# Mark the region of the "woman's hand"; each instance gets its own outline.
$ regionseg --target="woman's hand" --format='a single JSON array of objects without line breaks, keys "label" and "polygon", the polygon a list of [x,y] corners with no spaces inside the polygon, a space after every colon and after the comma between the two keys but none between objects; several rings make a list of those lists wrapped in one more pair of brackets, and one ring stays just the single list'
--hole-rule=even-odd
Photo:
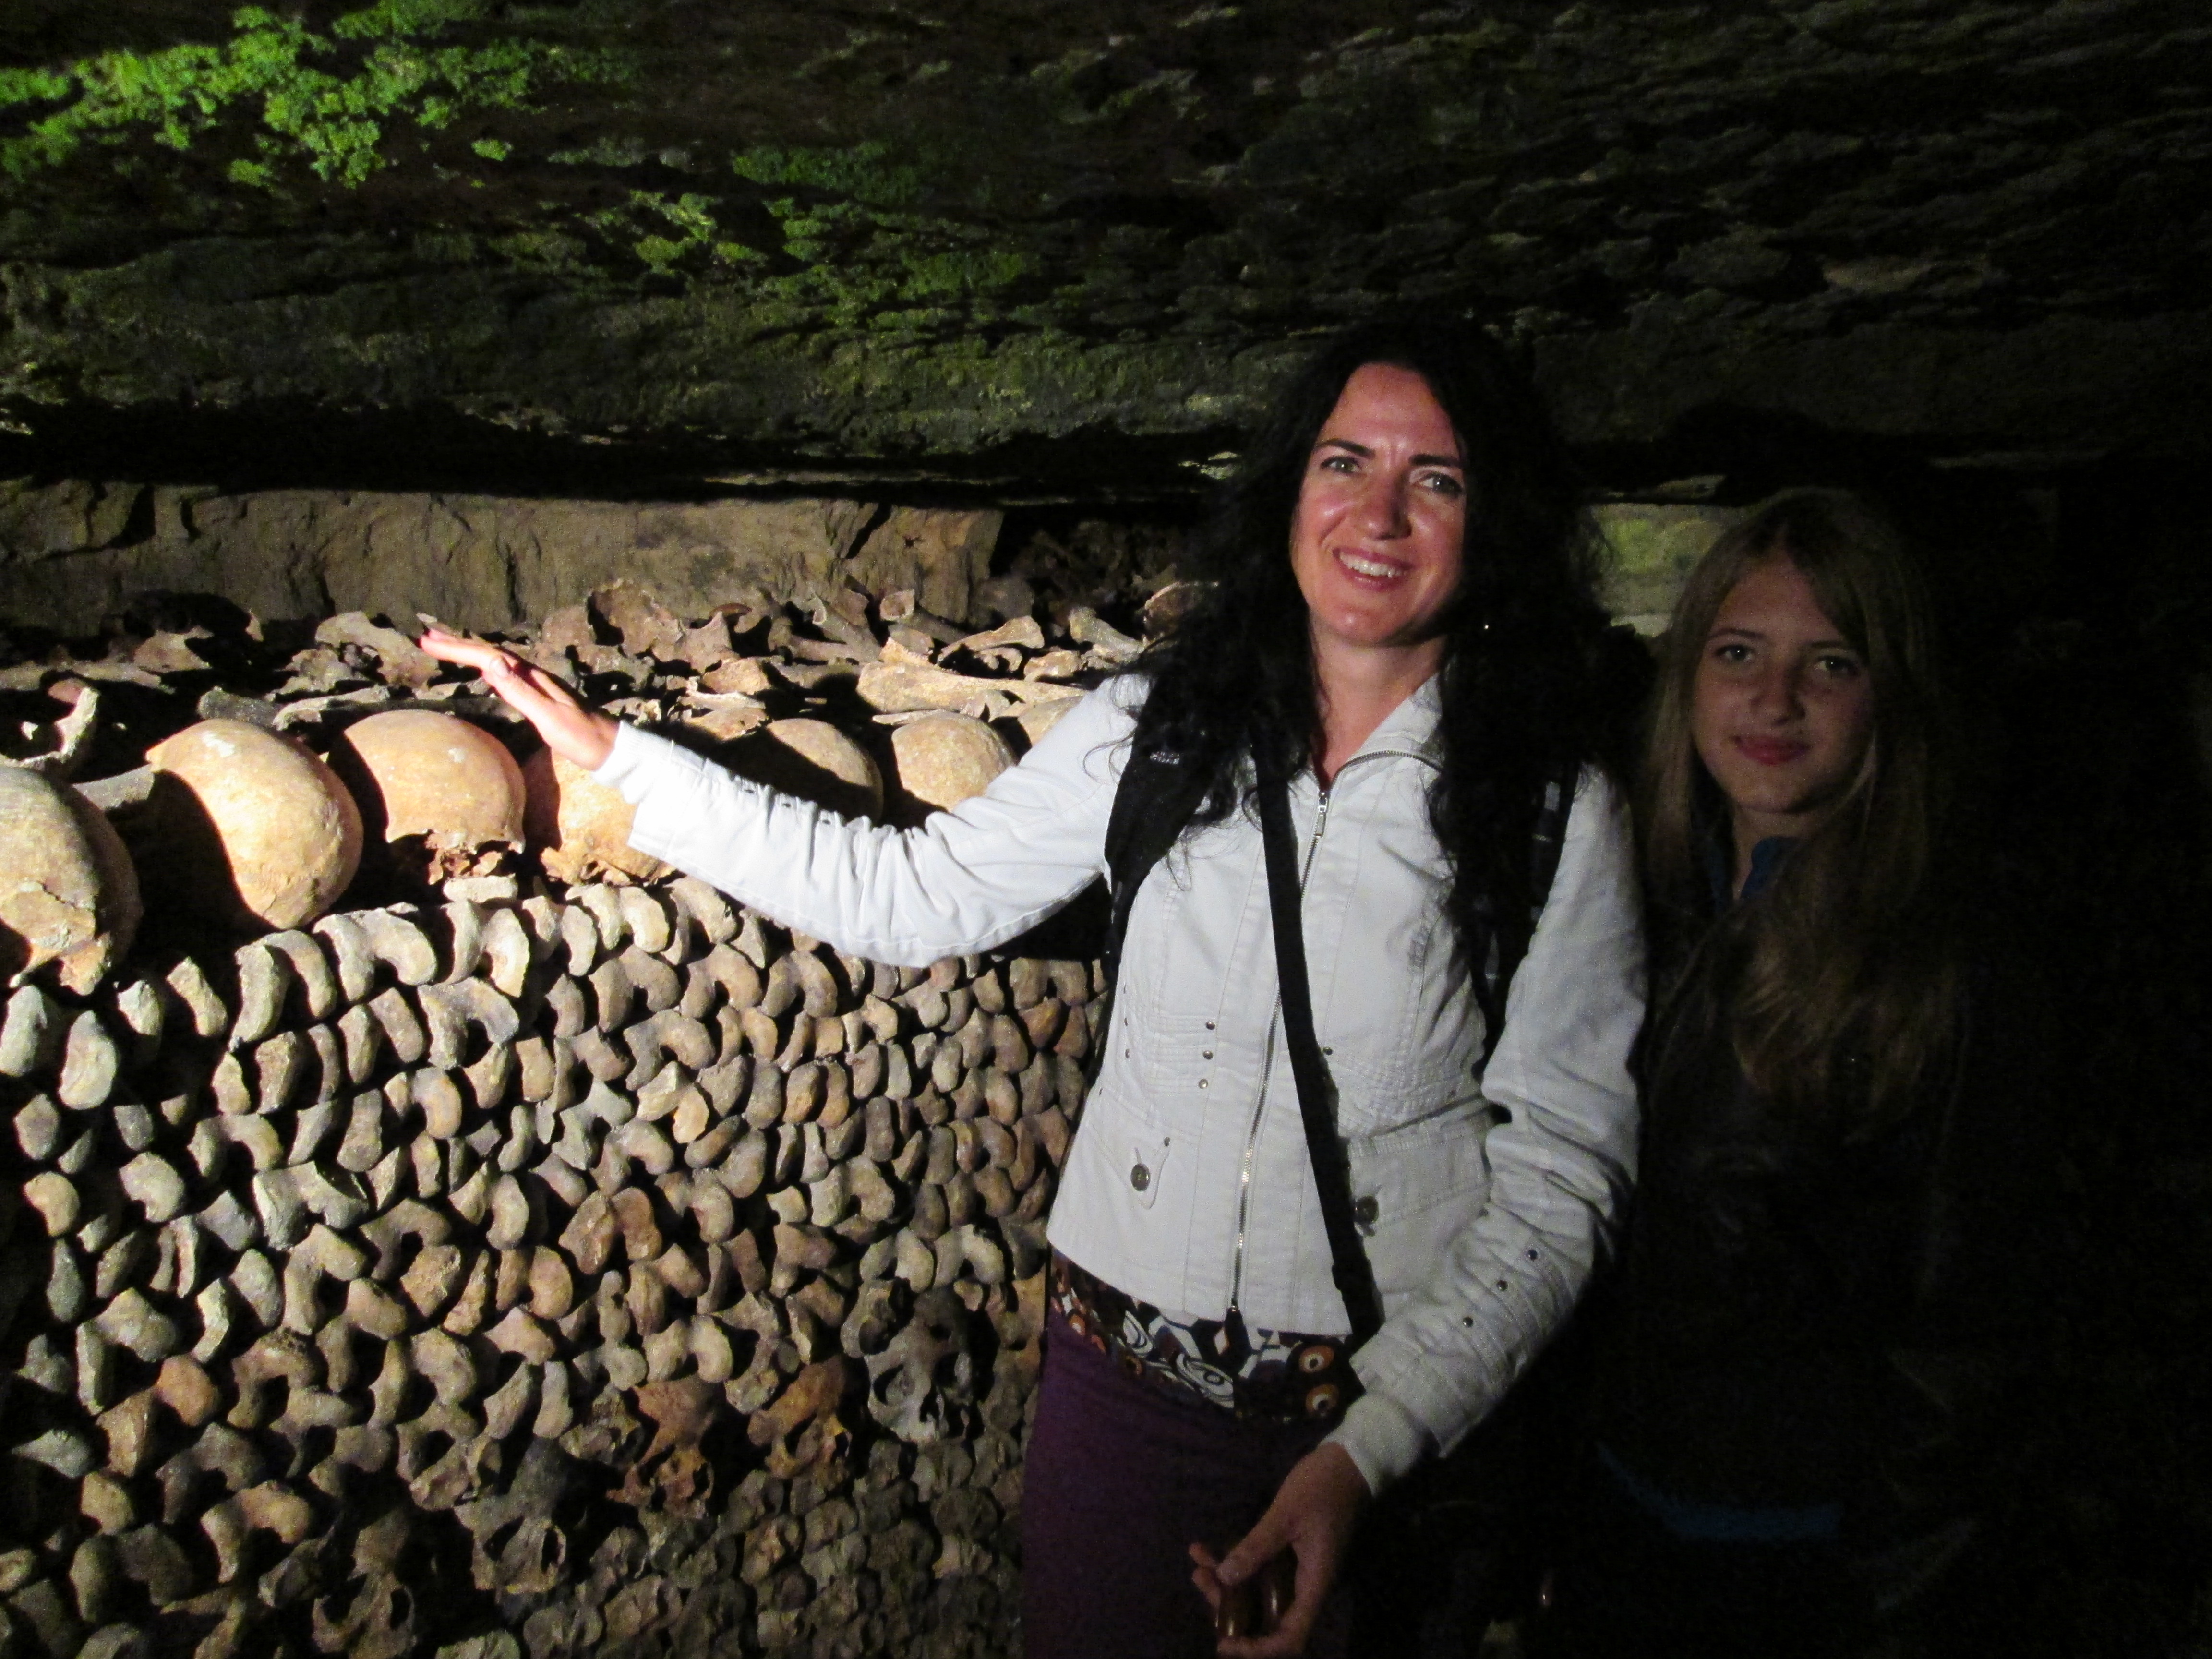
[{"label": "woman's hand", "polygon": [[476,668],[495,694],[529,720],[556,754],[587,770],[595,770],[611,754],[618,726],[613,719],[586,708],[563,682],[498,646],[432,627],[427,629],[418,643],[424,651],[441,659]]},{"label": "woman's hand", "polygon": [[1218,1563],[1201,1544],[1191,1546],[1194,1583],[1218,1610],[1224,1586],[1242,1583],[1286,1547],[1294,1553],[1297,1565],[1295,1594],[1275,1632],[1264,1637],[1224,1638],[1217,1650],[1226,1659],[1290,1659],[1302,1653],[1326,1596],[1334,1582],[1370,1490],[1349,1454],[1338,1445],[1325,1443],[1293,1466],[1262,1518]]}]

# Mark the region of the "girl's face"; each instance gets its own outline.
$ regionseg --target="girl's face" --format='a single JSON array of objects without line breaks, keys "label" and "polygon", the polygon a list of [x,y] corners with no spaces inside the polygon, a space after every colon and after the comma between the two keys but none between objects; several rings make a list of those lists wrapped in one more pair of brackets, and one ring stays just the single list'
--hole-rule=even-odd
[{"label": "girl's face", "polygon": [[1729,801],[1740,852],[1770,836],[1802,837],[1814,828],[1859,775],[1871,744],[1875,694],[1865,662],[1820,607],[1806,577],[1785,553],[1754,563],[1724,599],[1705,641],[1692,685],[1691,730],[1699,758]]},{"label": "girl's face", "polygon": [[1397,366],[1370,362],[1352,373],[1310,453],[1292,523],[1291,560],[1320,648],[1441,650],[1443,616],[1460,584],[1467,511],[1467,486],[1462,447],[1449,416],[1419,374]]}]

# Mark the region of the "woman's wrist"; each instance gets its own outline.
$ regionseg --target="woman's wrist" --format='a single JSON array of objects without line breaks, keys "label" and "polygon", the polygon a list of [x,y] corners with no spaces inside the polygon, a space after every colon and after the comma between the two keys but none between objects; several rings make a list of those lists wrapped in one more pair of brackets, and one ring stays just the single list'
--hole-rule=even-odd
[{"label": "woman's wrist", "polygon": [[619,737],[621,723],[611,716],[591,710],[566,745],[555,744],[556,751],[586,771],[597,772],[611,758]]}]

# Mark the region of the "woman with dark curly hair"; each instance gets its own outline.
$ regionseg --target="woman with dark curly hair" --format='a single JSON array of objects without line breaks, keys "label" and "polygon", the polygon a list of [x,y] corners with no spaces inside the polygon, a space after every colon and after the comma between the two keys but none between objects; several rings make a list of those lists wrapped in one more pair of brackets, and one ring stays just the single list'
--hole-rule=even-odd
[{"label": "woman with dark curly hair", "polygon": [[[1482,1419],[1565,1317],[1603,1246],[1632,1169],[1635,1109],[1626,1063],[1641,1016],[1641,943],[1625,811],[1600,761],[1601,616],[1589,598],[1581,514],[1562,450],[1531,391],[1480,330],[1439,320],[1366,325],[1328,341],[1292,382],[1205,541],[1200,607],[1134,668],[1090,696],[987,793],[905,833],[856,823],[733,778],[673,745],[593,714],[504,652],[435,635],[426,645],[475,663],[562,750],[636,803],[634,843],[807,932],[878,960],[918,963],[1001,944],[1065,903],[1104,871],[1120,783],[1136,759],[1172,769],[1197,809],[1170,853],[1116,897],[1127,920],[1112,1025],[1049,1222],[1054,1255],[1044,1378],[1024,1476],[1025,1641],[1032,1656],[1206,1654],[1217,1649],[1212,1604],[1288,1554],[1295,1581],[1277,1629],[1218,1637],[1224,1655],[1343,1652],[1348,1610],[1331,1586],[1363,1506]],[[1281,959],[1305,986],[1281,987],[1276,916],[1304,939]],[[1332,1223],[1320,1158],[1359,1234]],[[1285,1008],[1310,1012],[1311,1044],[1289,1028]],[[1264,838],[1279,848],[1272,896]]]}]

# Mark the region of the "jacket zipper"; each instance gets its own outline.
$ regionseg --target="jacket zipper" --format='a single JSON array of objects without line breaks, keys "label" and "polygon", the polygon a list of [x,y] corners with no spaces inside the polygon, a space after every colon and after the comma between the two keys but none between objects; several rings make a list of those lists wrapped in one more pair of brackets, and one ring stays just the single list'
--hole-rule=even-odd
[{"label": "jacket zipper", "polygon": [[[1272,1025],[1263,1060],[1261,1086],[1252,1115],[1240,1168],[1237,1222],[1229,1311],[1231,1316],[1238,1314],[1246,1242],[1249,1194],[1253,1165],[1277,1044]],[[1302,898],[1326,822],[1331,790],[1320,788],[1316,821],[1298,877],[1299,893]]]}]

